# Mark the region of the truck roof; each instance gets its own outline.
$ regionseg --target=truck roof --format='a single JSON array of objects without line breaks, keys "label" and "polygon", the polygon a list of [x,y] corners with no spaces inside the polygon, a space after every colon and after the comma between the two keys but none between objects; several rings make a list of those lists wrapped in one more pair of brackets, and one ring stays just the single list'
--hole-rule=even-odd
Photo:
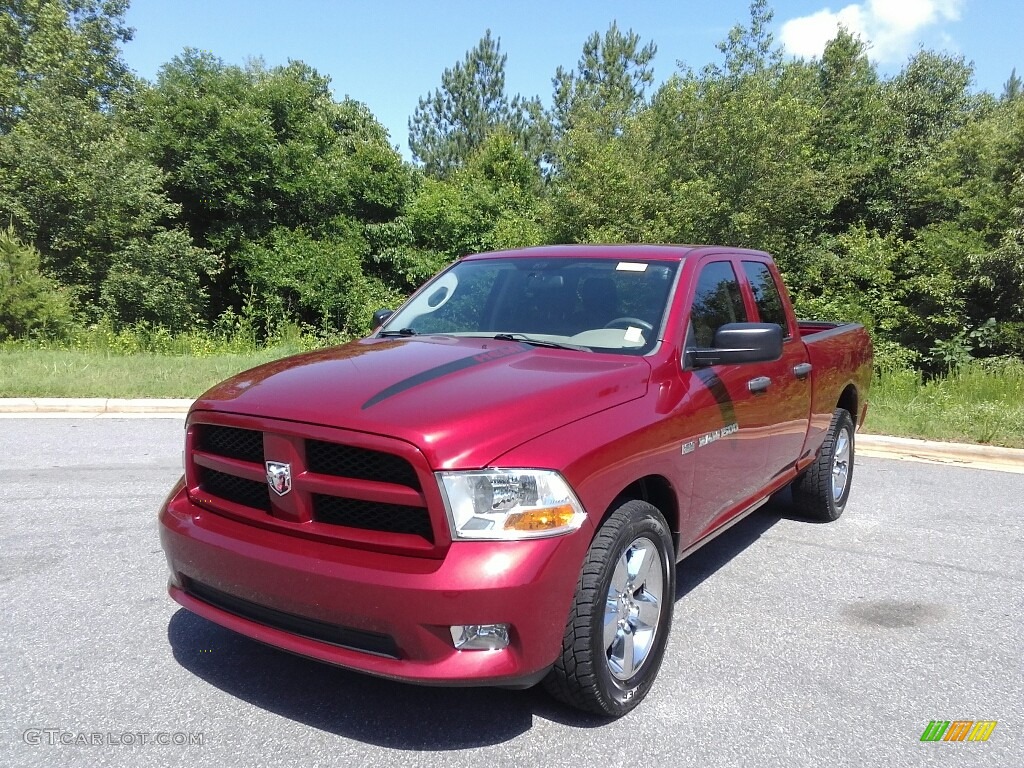
[{"label": "truck roof", "polygon": [[615,260],[621,260],[625,258],[674,261],[679,261],[707,253],[770,256],[765,252],[728,246],[708,245],[649,245],[627,244],[570,244],[539,246],[467,255],[462,259],[471,260],[498,258],[522,258],[527,259],[578,258],[582,257]]}]

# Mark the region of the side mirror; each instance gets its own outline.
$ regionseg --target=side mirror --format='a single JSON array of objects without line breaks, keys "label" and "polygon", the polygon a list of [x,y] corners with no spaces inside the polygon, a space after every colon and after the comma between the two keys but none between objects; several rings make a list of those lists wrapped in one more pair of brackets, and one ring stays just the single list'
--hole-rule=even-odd
[{"label": "side mirror", "polygon": [[783,334],[781,326],[774,323],[730,323],[721,326],[716,332],[713,339],[714,349],[696,349],[689,352],[690,361],[694,366],[725,365],[774,361],[782,356]]},{"label": "side mirror", "polygon": [[373,321],[372,330],[376,330],[394,314],[394,311],[389,309],[379,309],[373,313]]}]

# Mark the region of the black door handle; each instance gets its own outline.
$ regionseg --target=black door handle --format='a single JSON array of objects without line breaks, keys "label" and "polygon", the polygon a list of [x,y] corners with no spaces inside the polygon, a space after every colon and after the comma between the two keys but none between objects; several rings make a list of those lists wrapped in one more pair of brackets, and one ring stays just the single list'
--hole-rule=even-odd
[{"label": "black door handle", "polygon": [[761,376],[763,377],[757,377],[748,381],[747,385],[750,392],[755,393],[759,393],[767,391],[771,384],[771,379],[768,377]]},{"label": "black door handle", "polygon": [[806,378],[811,373],[813,366],[809,363],[802,363],[793,367],[793,373],[798,378]]}]

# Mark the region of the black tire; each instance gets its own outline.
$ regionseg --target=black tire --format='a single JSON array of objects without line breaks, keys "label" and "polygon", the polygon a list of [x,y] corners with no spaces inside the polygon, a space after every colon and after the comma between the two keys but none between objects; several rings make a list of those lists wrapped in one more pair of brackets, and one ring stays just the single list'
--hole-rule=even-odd
[{"label": "black tire", "polygon": [[[578,580],[575,599],[566,624],[561,653],[543,685],[557,699],[579,709],[609,717],[620,717],[635,708],[649,692],[662,662],[671,623],[675,594],[675,572],[674,549],[667,524],[658,509],[644,501],[631,500],[618,507],[600,528],[589,549]],[[632,579],[628,575],[629,566],[644,566]]]},{"label": "black tire", "polygon": [[855,434],[852,418],[845,409],[835,409],[828,433],[815,461],[792,485],[793,504],[800,513],[811,519],[824,522],[834,521],[842,515],[846,505],[853,479]]}]

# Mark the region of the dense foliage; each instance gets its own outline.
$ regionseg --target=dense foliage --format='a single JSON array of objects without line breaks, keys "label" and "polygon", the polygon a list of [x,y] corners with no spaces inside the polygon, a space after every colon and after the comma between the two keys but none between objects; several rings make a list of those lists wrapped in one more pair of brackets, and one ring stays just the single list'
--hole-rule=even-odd
[{"label": "dense foliage", "polygon": [[554,72],[550,102],[506,94],[500,41],[487,32],[417,105],[408,125],[414,165],[403,161],[386,132],[363,104],[333,98],[329,80],[299,60],[272,69],[257,61],[231,66],[209,53],[187,50],[163,66],[154,84],[137,80],[122,63],[119,46],[132,34],[122,23],[128,0],[0,0],[0,223],[10,226],[0,237],[0,337],[59,336],[75,324],[216,330],[239,324],[269,336],[292,324],[329,338],[368,331],[372,310],[397,301],[440,266],[466,252],[552,242],[716,242],[769,250],[777,256],[801,315],[860,320],[872,330],[883,363],[940,370],[977,357],[1024,356],[1024,96],[1015,71],[1000,96],[972,91],[972,67],[960,57],[920,50],[895,77],[881,78],[862,41],[841,31],[818,60],[788,60],[772,38],[767,0],[752,0],[749,20],[736,26],[720,45],[721,60],[697,70],[684,67],[654,89],[655,44],[615,25],[584,40],[577,66]]}]

